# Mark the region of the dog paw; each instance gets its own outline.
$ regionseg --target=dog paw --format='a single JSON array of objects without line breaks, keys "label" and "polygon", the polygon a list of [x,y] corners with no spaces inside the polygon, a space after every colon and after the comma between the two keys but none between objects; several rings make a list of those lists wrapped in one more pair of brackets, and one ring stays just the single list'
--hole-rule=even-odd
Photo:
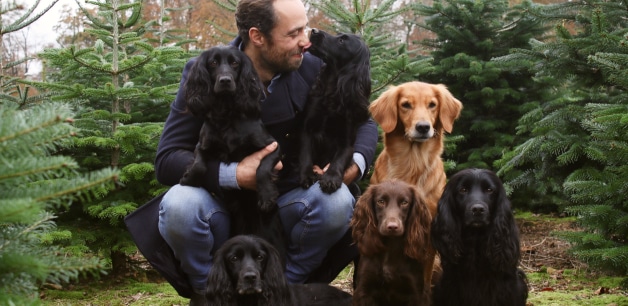
[{"label": "dog paw", "polygon": [[198,180],[195,180],[193,176],[187,173],[180,179],[179,184],[182,185],[187,186],[200,187],[200,185],[198,182]]},{"label": "dog paw", "polygon": [[258,186],[258,201],[258,207],[262,213],[266,213],[274,211],[277,207],[276,203],[279,196],[279,193],[276,188],[271,188],[271,186],[265,186],[261,185],[263,186]]},{"label": "dog paw", "polygon": [[301,187],[305,189],[309,188],[311,186],[317,181],[321,178],[320,177],[318,174],[311,172],[313,173],[307,174],[309,175],[302,176],[301,181]]},{"label": "dog paw", "polygon": [[258,202],[258,206],[261,212],[264,213],[268,213],[273,211],[277,209],[276,198],[275,200],[267,199],[266,200],[260,199]]},{"label": "dog paw", "polygon": [[334,192],[338,189],[339,189],[342,183],[342,180],[331,179],[327,179],[323,177],[319,182],[321,190],[326,193],[330,194]]}]

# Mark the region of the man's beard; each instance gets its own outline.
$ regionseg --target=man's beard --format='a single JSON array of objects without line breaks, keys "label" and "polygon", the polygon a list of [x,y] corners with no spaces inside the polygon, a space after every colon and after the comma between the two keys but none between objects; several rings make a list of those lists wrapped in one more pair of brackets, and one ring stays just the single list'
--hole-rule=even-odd
[{"label": "man's beard", "polygon": [[[295,49],[288,51],[284,51],[280,54],[274,46],[275,45],[270,45],[267,51],[262,53],[265,64],[270,70],[276,73],[281,73],[293,71],[297,70],[300,66],[302,62],[303,58],[303,54],[301,49]],[[296,59],[295,55],[300,55],[300,57]]]}]

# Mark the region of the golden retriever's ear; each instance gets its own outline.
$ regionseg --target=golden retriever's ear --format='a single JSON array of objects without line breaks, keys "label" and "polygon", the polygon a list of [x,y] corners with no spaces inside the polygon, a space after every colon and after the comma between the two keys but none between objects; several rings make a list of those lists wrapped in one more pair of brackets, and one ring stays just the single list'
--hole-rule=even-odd
[{"label": "golden retriever's ear", "polygon": [[454,121],[458,118],[463,107],[461,102],[454,97],[447,89],[444,85],[440,84],[434,85],[434,86],[439,98],[441,104],[440,109],[439,116],[439,120],[444,130],[450,134],[453,129],[453,125]]},{"label": "golden retriever's ear", "polygon": [[372,115],[374,120],[380,125],[382,129],[385,133],[389,133],[393,131],[397,124],[397,120],[398,116],[397,111],[397,103],[399,91],[397,86],[391,86],[374,101],[369,105],[369,110]]}]

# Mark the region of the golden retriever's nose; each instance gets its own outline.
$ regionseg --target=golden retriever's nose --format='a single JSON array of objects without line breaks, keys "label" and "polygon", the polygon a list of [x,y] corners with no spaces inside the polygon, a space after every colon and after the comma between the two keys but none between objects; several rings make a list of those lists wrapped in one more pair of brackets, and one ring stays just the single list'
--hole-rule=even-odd
[{"label": "golden retriever's nose", "polygon": [[429,132],[430,128],[431,128],[429,124],[425,122],[420,122],[415,125],[415,130],[420,133],[423,134],[425,134]]}]

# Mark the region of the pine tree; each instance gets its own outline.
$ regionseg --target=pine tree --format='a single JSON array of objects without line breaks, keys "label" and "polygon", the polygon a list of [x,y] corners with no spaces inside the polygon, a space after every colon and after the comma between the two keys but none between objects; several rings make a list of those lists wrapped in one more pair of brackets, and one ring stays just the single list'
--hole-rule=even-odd
[{"label": "pine tree", "polygon": [[0,165],[0,305],[23,305],[35,303],[38,298],[37,291],[42,282],[55,283],[66,282],[88,272],[98,273],[104,269],[105,263],[96,258],[83,256],[79,257],[70,256],[61,248],[48,245],[51,233],[55,226],[53,214],[48,213],[51,209],[68,206],[75,201],[83,201],[101,197],[113,188],[118,175],[116,171],[109,169],[79,173],[78,163],[70,157],[52,154],[64,144],[68,144],[67,140],[75,134],[76,129],[71,125],[73,114],[67,104],[50,103],[19,111],[17,104],[0,99]]},{"label": "pine tree", "polygon": [[628,189],[628,143],[625,136],[628,125],[628,46],[628,7],[624,1],[571,1],[571,2],[541,7],[533,12],[542,20],[562,20],[556,27],[556,38],[548,41],[532,41],[533,50],[517,50],[500,60],[507,62],[523,60],[533,62],[530,70],[541,80],[549,82],[555,89],[553,99],[548,100],[529,112],[520,120],[518,129],[529,139],[504,156],[500,164],[502,173],[518,171],[519,175],[513,182],[534,186],[538,197],[552,197],[560,199],[560,205],[565,211],[578,217],[578,222],[587,229],[583,232],[558,234],[573,244],[572,252],[579,258],[596,267],[601,267],[625,275],[628,271],[628,200],[626,196]]},{"label": "pine tree", "polygon": [[[64,243],[72,245],[77,253],[89,251],[109,257],[114,274],[127,272],[126,254],[137,251],[135,245],[131,240],[122,221],[124,217],[165,188],[157,183],[154,177],[154,161],[157,144],[166,116],[179,84],[181,70],[187,57],[179,46],[152,46],[142,34],[146,34],[147,26],[141,19],[141,2],[117,0],[90,2],[96,6],[97,14],[92,14],[83,7],[79,7],[89,21],[87,32],[93,36],[95,42],[92,47],[80,48],[73,45],[62,49],[46,49],[39,56],[46,60],[49,75],[45,83],[31,83],[50,93],[52,100],[71,101],[78,109],[75,125],[80,128],[78,137],[73,139],[73,146],[63,153],[72,154],[84,169],[97,169],[106,166],[120,169],[120,182],[125,184],[104,198],[92,201],[84,201],[64,213],[58,222],[66,238]],[[73,227],[82,229],[68,234]]]},{"label": "pine tree", "polygon": [[508,1],[443,0],[434,2],[431,6],[416,4],[415,11],[420,15],[429,17],[420,25],[436,34],[435,38],[422,41],[423,45],[430,49],[435,67],[433,73],[423,77],[422,81],[444,84],[464,105],[461,116],[455,123],[452,135],[464,138],[455,151],[445,151],[446,156],[457,162],[457,170],[471,167],[492,168],[495,160],[501,157],[502,152],[517,144],[515,129],[517,120],[523,112],[529,109],[531,101],[536,100],[534,86],[529,74],[498,67],[490,60],[495,57],[508,54],[509,48],[527,48],[529,38],[541,35],[546,29],[526,13],[532,4],[525,1],[518,6],[510,7]]}]

